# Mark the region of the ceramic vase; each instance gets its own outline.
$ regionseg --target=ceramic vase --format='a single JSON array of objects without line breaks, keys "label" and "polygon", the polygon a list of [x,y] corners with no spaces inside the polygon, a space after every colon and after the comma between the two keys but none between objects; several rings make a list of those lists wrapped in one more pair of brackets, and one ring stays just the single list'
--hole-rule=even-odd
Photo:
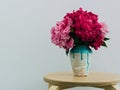
[{"label": "ceramic vase", "polygon": [[92,51],[88,46],[84,45],[80,45],[73,47],[70,51],[70,58],[71,64],[73,71],[74,76],[88,76],[90,64],[90,62]]}]

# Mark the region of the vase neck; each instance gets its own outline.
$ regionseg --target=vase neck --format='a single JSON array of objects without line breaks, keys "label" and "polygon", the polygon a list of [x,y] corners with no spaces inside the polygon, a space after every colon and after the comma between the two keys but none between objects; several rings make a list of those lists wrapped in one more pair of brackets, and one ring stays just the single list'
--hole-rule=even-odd
[{"label": "vase neck", "polygon": [[92,53],[92,50],[88,47],[90,46],[84,45],[78,45],[74,47],[73,47],[70,52],[75,53]]}]

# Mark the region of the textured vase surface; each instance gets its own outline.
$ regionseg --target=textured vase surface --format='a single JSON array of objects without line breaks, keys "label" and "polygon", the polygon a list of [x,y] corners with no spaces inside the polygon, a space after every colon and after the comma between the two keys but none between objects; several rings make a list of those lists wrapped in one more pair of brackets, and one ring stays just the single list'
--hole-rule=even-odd
[{"label": "textured vase surface", "polygon": [[71,64],[73,71],[74,76],[87,76],[89,72],[90,62],[92,51],[88,46],[84,45],[81,45],[73,47],[70,51],[70,56]]}]

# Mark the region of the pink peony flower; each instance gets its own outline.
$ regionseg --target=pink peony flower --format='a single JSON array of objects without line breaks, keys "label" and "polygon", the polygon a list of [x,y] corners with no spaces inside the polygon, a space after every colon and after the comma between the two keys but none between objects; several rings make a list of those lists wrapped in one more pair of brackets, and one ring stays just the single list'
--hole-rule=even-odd
[{"label": "pink peony flower", "polygon": [[51,37],[52,42],[56,45],[57,45],[61,48],[63,48],[68,49],[73,47],[74,39],[73,41],[73,37],[72,39],[69,34],[70,32],[70,27],[72,23],[70,22],[72,22],[70,18],[65,18],[64,20],[57,23],[55,27],[52,27],[51,32],[52,36]]},{"label": "pink peony flower", "polygon": [[108,28],[106,24],[102,22],[101,25],[102,26],[101,29],[103,37],[105,37],[108,32]]}]

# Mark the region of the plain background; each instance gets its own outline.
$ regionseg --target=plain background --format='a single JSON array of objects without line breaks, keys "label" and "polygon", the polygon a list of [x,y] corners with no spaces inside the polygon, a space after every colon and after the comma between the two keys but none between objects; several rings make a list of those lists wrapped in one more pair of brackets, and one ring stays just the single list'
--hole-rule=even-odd
[{"label": "plain background", "polygon": [[[111,39],[107,42],[108,48],[101,47],[98,51],[93,50],[94,53],[93,56],[94,59],[91,62],[91,66],[90,70],[93,71],[102,71],[107,72],[120,73],[120,39],[119,41],[120,35],[120,1],[118,0],[0,0],[0,90],[47,90],[47,84],[43,79],[44,75],[48,73],[54,72],[65,71],[71,71],[70,60],[69,62],[69,57],[65,55],[65,51],[63,50],[51,43],[50,34],[50,30],[52,26],[54,26],[57,21],[61,20],[66,13],[75,10],[79,9],[81,7],[85,10],[91,11],[99,15],[99,20],[107,23],[109,29],[109,33],[107,36]],[[82,88],[82,90],[97,90],[99,89],[87,88]],[[73,90],[77,90],[80,88],[74,88],[76,89],[71,89]]]}]

